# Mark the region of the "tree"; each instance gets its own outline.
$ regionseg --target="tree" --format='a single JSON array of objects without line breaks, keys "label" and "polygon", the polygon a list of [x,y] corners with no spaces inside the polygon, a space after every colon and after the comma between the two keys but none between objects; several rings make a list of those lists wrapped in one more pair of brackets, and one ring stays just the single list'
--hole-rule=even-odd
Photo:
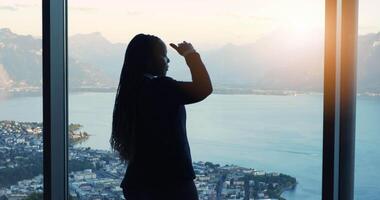
[{"label": "tree", "polygon": [[43,200],[43,193],[35,193],[35,192],[29,195],[29,196],[24,199],[25,200]]},{"label": "tree", "polygon": [[[24,199],[25,200],[43,200],[43,193],[37,193],[35,192],[31,194]],[[69,200],[74,200],[74,199],[70,194],[69,196]]]}]

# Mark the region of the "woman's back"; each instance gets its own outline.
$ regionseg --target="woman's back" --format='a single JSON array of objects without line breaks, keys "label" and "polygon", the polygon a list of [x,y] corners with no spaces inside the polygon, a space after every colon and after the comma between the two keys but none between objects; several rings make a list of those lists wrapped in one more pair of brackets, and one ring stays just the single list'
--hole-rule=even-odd
[{"label": "woman's back", "polygon": [[193,170],[190,151],[186,133],[186,112],[184,103],[187,98],[180,90],[178,86],[178,81],[168,77],[157,77],[155,78],[146,76],[141,87],[138,100],[137,113],[136,138],[136,151],[134,159],[129,165],[122,185],[129,186],[147,186],[162,182],[166,183],[181,180],[191,180],[195,178],[194,170]]},{"label": "woman's back", "polygon": [[197,191],[194,181],[195,175],[192,165],[191,155],[186,130],[186,113],[184,105],[201,101],[211,94],[212,90],[211,81],[199,54],[194,49],[190,43],[170,44],[180,55],[184,57],[191,73],[192,81],[188,82],[180,82],[166,76],[169,60],[165,43],[156,36],[137,34],[128,45],[126,52],[118,89],[115,100],[112,128],[112,133],[110,141],[112,148],[118,152],[121,159],[128,162],[128,167],[121,185],[125,197],[129,200],[145,199],[150,200],[165,199],[198,200]]}]

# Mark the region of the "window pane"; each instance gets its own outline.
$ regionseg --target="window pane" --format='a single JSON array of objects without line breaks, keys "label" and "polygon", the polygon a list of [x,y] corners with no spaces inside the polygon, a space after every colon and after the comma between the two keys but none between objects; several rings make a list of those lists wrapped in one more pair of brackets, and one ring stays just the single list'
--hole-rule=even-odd
[{"label": "window pane", "polygon": [[111,154],[110,142],[113,106],[127,45],[136,34],[141,33],[156,35],[165,42],[170,60],[168,75],[176,80],[191,81],[190,72],[184,59],[170,47],[169,43],[191,42],[202,58],[212,79],[214,92],[202,102],[186,105],[187,115],[187,135],[190,144],[193,166],[197,177],[195,181],[200,199],[267,198],[306,199],[320,199],[322,178],[322,108],[324,29],[324,1],[289,0],[285,1],[266,1],[250,0],[228,1],[207,0],[203,1],[127,1],[117,0],[112,3],[99,1],[69,1],[69,69],[70,91],[69,103],[70,123],[78,124],[75,135],[78,139],[70,148],[70,164],[79,167],[70,173],[70,190],[72,195],[87,198],[103,195],[109,198],[122,198],[122,192],[119,186],[126,169],[119,161],[117,154]]},{"label": "window pane", "polygon": [[42,128],[42,92],[41,94],[42,83],[42,7],[41,1],[35,0],[19,0],[16,2],[12,0],[1,0],[0,5],[0,113],[0,199],[9,199],[42,198],[43,190],[43,176],[42,165],[43,161]]},{"label": "window pane", "polygon": [[358,55],[357,66],[357,90],[358,94],[357,98],[356,117],[356,139],[355,172],[355,199],[377,199],[380,195],[380,176],[377,169],[380,164],[379,150],[380,140],[379,132],[380,128],[379,120],[380,118],[380,59],[380,28],[379,15],[376,9],[380,4],[380,2],[375,0],[361,0],[359,3],[359,24],[358,47],[357,51]]}]

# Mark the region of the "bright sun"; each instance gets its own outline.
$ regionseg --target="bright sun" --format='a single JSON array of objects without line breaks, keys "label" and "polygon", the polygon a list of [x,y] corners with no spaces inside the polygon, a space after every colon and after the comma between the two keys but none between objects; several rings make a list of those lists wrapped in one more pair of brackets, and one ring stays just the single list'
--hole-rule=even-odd
[{"label": "bright sun", "polygon": [[302,19],[298,18],[297,20],[293,20],[288,23],[290,24],[287,24],[287,33],[288,37],[293,39],[294,41],[302,43],[308,40],[311,40],[316,36],[321,34],[322,29],[318,24],[314,23],[312,23],[306,19]]}]

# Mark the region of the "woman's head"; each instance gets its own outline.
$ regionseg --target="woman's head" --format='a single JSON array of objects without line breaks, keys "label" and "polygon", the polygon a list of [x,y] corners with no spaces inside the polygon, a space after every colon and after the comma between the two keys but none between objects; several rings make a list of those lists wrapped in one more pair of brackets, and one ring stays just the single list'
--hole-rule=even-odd
[{"label": "woman's head", "polygon": [[165,43],[158,37],[153,35],[143,34],[138,34],[131,40],[126,50],[124,64],[123,68],[127,66],[130,68],[135,68],[136,72],[140,74],[149,73],[156,76],[165,76],[168,69],[168,64],[170,61],[167,56],[167,49]]},{"label": "woman's head", "polygon": [[111,138],[110,139],[111,147],[119,153],[121,159],[125,161],[133,160],[135,152],[135,131],[138,95],[139,90],[143,80],[144,74],[148,73],[155,76],[165,76],[168,69],[169,60],[167,57],[167,50],[163,41],[156,36],[143,34],[138,34],[129,43],[125,53],[124,63],[122,69],[114,106]]}]

